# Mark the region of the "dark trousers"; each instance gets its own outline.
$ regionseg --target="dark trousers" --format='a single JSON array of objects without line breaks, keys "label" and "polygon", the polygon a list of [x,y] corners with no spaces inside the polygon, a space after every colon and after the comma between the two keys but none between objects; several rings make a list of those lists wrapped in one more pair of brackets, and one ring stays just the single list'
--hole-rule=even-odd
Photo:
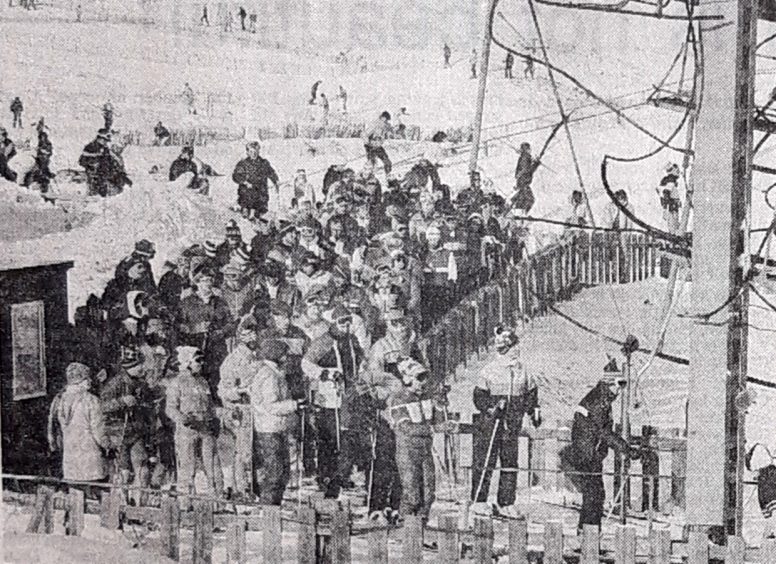
[{"label": "dark trousers", "polygon": [[348,484],[351,472],[357,461],[359,452],[366,448],[360,432],[350,429],[342,429],[340,425],[339,436],[339,450],[337,446],[337,419],[334,409],[321,408],[317,415],[317,426],[318,476],[319,482],[324,489],[326,498],[336,498],[339,494],[342,487]]},{"label": "dark trousers", "polygon": [[435,497],[435,470],[432,449],[432,436],[416,436],[400,433],[396,437],[396,459],[402,485],[401,510],[402,515],[420,515],[427,519],[430,509]]},{"label": "dark trousers", "polygon": [[[580,487],[582,495],[582,504],[578,527],[581,529],[583,525],[588,524],[600,527],[604,511],[605,493],[603,480],[603,476],[599,475],[583,475],[578,477],[578,483]],[[584,470],[582,471],[601,472],[601,468],[590,470]]]},{"label": "dark trousers", "polygon": [[378,147],[374,147],[369,145],[365,145],[366,154],[368,162],[372,165],[376,164],[377,159],[381,160],[384,166],[385,172],[387,175],[392,171],[392,163],[385,150],[382,146]]},{"label": "dark trousers", "polygon": [[506,67],[505,70],[505,78],[510,79],[514,78],[513,77],[512,67]]},{"label": "dark trousers", "polygon": [[374,461],[370,461],[366,469],[366,483],[368,489],[371,479],[371,497],[369,501],[369,512],[381,511],[387,508],[398,509],[401,501],[401,484],[396,461],[396,438],[393,431],[384,419],[380,418],[375,424],[376,442],[374,450]]},{"label": "dark trousers", "polygon": [[266,505],[280,505],[282,501],[284,492],[289,480],[290,468],[288,439],[286,433],[263,433],[255,432],[253,445],[255,466],[259,468],[254,486],[254,492],[258,494],[260,503]]},{"label": "dark trousers", "polygon": [[16,128],[21,128],[22,126],[22,116],[21,112],[14,112],[13,115],[13,127]]},{"label": "dark trousers", "polygon": [[[503,420],[481,415],[475,419],[473,437],[472,498],[475,502],[487,502],[493,469],[500,458],[502,468],[516,468],[518,461],[518,437],[520,430],[520,425],[514,426],[505,431]],[[512,472],[500,473],[497,497],[497,504],[503,507],[511,505],[515,502],[516,496],[517,472]],[[497,426],[489,458],[486,462],[487,453],[494,427],[494,422]],[[474,498],[484,469],[484,475],[478,497]]]}]

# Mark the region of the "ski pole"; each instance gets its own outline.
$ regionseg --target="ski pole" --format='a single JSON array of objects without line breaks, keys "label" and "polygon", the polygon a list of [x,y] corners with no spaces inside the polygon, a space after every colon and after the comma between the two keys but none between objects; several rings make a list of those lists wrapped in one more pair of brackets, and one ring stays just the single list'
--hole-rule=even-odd
[{"label": "ski pole", "polygon": [[371,452],[370,470],[369,477],[366,502],[367,512],[370,510],[372,497],[374,479],[374,475],[376,456],[376,449],[377,437],[376,428],[373,427],[370,432]]},{"label": "ski pole", "polygon": [[481,491],[484,482],[485,474],[488,468],[496,435],[500,421],[500,416],[497,416],[494,421],[494,424],[489,443],[479,482],[475,494],[473,501],[476,503]]},{"label": "ski pole", "polygon": [[300,445],[297,451],[297,458],[296,462],[297,470],[297,502],[301,507],[302,496],[301,494],[303,478],[302,480],[306,429],[306,411],[302,409],[301,416]]}]

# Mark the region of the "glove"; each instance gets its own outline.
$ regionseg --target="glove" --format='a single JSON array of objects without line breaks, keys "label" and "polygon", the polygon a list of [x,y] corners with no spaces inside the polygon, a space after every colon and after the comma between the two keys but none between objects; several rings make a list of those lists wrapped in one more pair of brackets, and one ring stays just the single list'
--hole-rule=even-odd
[{"label": "glove", "polygon": [[301,399],[297,400],[297,410],[301,411],[307,409],[309,406],[307,399],[302,398],[304,399]]},{"label": "glove", "polygon": [[533,412],[532,419],[533,426],[538,429],[541,425],[543,420],[542,421],[541,409],[540,407],[536,407]]}]

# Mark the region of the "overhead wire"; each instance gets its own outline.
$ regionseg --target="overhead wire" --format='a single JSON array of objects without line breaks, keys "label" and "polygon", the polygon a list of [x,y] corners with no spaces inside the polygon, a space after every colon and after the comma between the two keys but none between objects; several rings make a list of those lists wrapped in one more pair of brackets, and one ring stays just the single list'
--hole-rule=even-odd
[{"label": "overhead wire", "polygon": [[[678,15],[666,14],[660,12],[652,13],[634,10],[629,10],[618,8],[613,9],[608,6],[603,6],[599,4],[585,4],[570,2],[559,2],[552,0],[536,0],[538,4],[569,9],[574,9],[595,11],[611,13],[622,15],[632,15],[656,19],[683,21],[687,21],[687,17]],[[722,15],[707,15],[698,17],[695,19],[710,21],[720,21],[725,19]]]}]

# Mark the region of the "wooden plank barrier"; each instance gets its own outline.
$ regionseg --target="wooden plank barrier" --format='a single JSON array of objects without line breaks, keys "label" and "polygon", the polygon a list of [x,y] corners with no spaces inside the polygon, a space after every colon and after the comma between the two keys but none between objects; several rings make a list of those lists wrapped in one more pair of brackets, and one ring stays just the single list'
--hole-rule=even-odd
[{"label": "wooden plank barrier", "polygon": [[211,501],[195,500],[192,502],[194,513],[194,534],[192,558],[193,564],[212,564],[214,517],[213,516],[213,506]]},{"label": "wooden plank barrier", "polygon": [[68,493],[67,500],[66,534],[70,536],[80,536],[84,528],[84,520],[85,500],[84,491],[78,488],[74,488]]},{"label": "wooden plank barrier", "polygon": [[226,538],[227,560],[227,564],[245,564],[248,562],[247,555],[246,530],[246,523],[244,519],[238,519],[228,525]]},{"label": "wooden plank barrier", "polygon": [[180,528],[180,511],[178,501],[173,496],[165,495],[161,501],[161,517],[160,530],[161,552],[162,556],[177,561],[179,560]]},{"label": "wooden plank barrier", "polygon": [[262,534],[263,542],[263,554],[265,562],[282,562],[282,531],[281,510],[280,506],[268,505],[262,506],[263,524],[263,530]]},{"label": "wooden plank barrier", "polygon": [[298,564],[316,564],[316,511],[311,507],[300,507],[297,512],[298,521],[299,519],[297,538],[297,560]]}]

